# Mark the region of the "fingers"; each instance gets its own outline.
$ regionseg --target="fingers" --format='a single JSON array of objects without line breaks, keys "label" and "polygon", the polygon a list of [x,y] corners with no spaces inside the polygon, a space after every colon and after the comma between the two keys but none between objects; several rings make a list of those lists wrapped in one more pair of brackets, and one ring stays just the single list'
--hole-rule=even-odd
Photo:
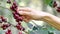
[{"label": "fingers", "polygon": [[31,9],[27,7],[18,7],[18,10],[21,11],[29,11],[27,12],[31,11]]},{"label": "fingers", "polygon": [[26,19],[23,20],[27,23],[31,20]]},{"label": "fingers", "polygon": [[23,20],[27,23],[33,19],[29,18],[31,17],[25,16]]},{"label": "fingers", "polygon": [[24,11],[22,11],[17,12],[21,15],[30,15],[32,13]]},{"label": "fingers", "polygon": [[31,9],[27,7],[18,7],[18,13],[21,15],[31,15]]}]

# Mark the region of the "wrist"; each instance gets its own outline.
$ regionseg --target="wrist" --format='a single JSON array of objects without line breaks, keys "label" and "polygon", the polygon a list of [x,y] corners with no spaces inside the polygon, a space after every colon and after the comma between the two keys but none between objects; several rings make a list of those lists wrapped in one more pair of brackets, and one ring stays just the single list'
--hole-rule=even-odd
[{"label": "wrist", "polygon": [[45,21],[51,18],[52,15],[48,13],[44,12],[43,13],[41,19],[43,21]]}]

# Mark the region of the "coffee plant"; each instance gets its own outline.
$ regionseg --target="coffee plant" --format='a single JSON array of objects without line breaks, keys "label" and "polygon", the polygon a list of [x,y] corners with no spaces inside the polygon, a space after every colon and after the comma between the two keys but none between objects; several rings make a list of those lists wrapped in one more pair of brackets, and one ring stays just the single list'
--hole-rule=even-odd
[{"label": "coffee plant", "polygon": [[11,29],[8,28],[11,26],[12,26],[16,28],[18,28],[16,29],[21,31],[17,34],[22,34],[22,30],[23,31],[25,32],[25,28],[21,25],[21,23],[23,20],[23,19],[22,15],[19,14],[17,10],[18,8],[18,6],[15,0],[12,2],[10,1],[12,0],[8,0],[5,2],[11,5],[10,8],[7,9],[11,10],[14,18],[17,23],[16,25],[10,24],[7,19],[8,18],[3,17],[5,16],[0,16],[0,23],[2,24],[1,27],[3,30],[7,30],[6,29],[8,30],[4,33],[7,34],[12,34]]},{"label": "coffee plant", "polygon": [[[51,8],[47,10],[50,11],[50,9],[52,9],[52,8],[56,10],[56,12],[60,12],[60,7],[57,1],[54,0],[0,0],[0,34],[4,33],[3,34],[54,34],[56,30],[55,30],[56,29],[50,26],[51,26],[44,23],[43,26],[40,26],[41,23],[38,21],[38,22],[35,21],[34,20],[28,23],[26,23],[23,21],[23,16],[18,13],[18,7],[32,7],[32,8],[35,8],[36,10],[40,10],[42,8],[42,6],[46,7],[46,8],[44,8],[44,10],[47,9],[47,5],[45,6],[45,3],[43,1],[46,1],[47,4],[51,6],[48,6],[48,8]],[[56,13],[54,13],[54,10],[51,11],[52,12],[54,13],[54,16]],[[40,6],[40,4],[42,5]],[[32,22],[34,22],[32,23]],[[28,26],[26,27],[26,26]],[[1,30],[3,30],[1,31]],[[43,4],[44,3],[44,4]],[[38,23],[39,22],[39,23]],[[3,32],[2,32],[3,31]]]}]

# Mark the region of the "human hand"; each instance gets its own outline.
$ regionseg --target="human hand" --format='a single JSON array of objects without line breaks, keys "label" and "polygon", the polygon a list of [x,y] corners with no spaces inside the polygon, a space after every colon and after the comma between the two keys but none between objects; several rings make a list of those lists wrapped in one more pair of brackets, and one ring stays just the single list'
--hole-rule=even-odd
[{"label": "human hand", "polygon": [[42,20],[42,17],[47,16],[47,13],[42,11],[38,11],[31,8],[21,7],[20,7],[18,12],[19,14],[24,16],[24,19],[23,20],[27,22],[29,22],[31,20]]}]

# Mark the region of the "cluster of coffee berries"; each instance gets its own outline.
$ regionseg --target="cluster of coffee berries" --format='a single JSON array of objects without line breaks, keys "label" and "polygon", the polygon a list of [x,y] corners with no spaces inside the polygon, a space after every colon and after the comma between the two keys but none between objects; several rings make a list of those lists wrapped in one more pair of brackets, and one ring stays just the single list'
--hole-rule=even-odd
[{"label": "cluster of coffee berries", "polygon": [[12,34],[11,30],[9,29],[4,33],[7,34]]},{"label": "cluster of coffee berries", "polygon": [[56,11],[59,12],[60,12],[60,7],[57,7]]},{"label": "cluster of coffee berries", "polygon": [[53,6],[54,8],[57,7],[57,4],[55,0],[53,3]]},{"label": "cluster of coffee berries", "polygon": [[11,24],[6,23],[4,24],[0,27],[4,29],[3,30],[7,29],[10,25]]},{"label": "cluster of coffee berries", "polygon": [[24,31],[26,29],[20,25],[22,24],[20,23],[19,22],[16,26],[18,30],[20,30]]},{"label": "cluster of coffee berries", "polygon": [[53,7],[57,9],[55,10],[58,12],[60,12],[60,7],[59,7],[57,2],[55,0],[53,3]]},{"label": "cluster of coffee berries", "polygon": [[26,29],[22,27],[21,22],[23,19],[22,14],[21,16],[18,12],[18,6],[16,2],[15,0],[10,8],[13,12],[12,13],[14,18],[18,24],[16,26],[17,29],[20,30],[24,30]]},{"label": "cluster of coffee berries", "polygon": [[2,24],[1,27],[3,30],[7,29],[10,25],[11,24],[7,23],[7,19],[2,16],[0,16],[0,23]]},{"label": "cluster of coffee berries", "polygon": [[0,16],[0,23],[5,22],[7,22],[6,18],[5,18],[2,16]]}]

